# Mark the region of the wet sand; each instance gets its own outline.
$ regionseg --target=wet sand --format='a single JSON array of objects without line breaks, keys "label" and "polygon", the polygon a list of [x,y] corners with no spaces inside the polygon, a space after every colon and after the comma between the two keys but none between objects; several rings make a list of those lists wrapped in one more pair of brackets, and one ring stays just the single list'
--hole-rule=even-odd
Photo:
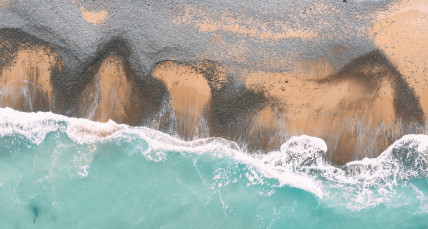
[{"label": "wet sand", "polygon": [[47,111],[51,110],[53,101],[51,77],[52,69],[56,67],[61,67],[58,54],[52,49],[45,44],[29,42],[18,40],[7,29],[0,38],[0,49],[2,55],[0,67],[2,67],[0,74],[0,106],[5,107],[10,107],[17,110],[26,111]]},{"label": "wet sand", "polygon": [[374,43],[381,49],[392,63],[404,77],[404,79],[415,92],[420,100],[420,104],[424,112],[426,118],[428,113],[428,66],[427,62],[428,58],[428,26],[428,3],[423,1],[416,1],[415,0],[398,2],[390,7],[389,11],[379,14],[370,31],[374,39]]},{"label": "wet sand", "polygon": [[[360,159],[372,153],[381,151],[392,143],[397,137],[402,135],[405,131],[401,129],[402,123],[419,125],[424,123],[423,113],[419,105],[418,100],[406,83],[402,79],[402,77],[380,52],[372,52],[353,61],[337,73],[316,79],[310,74],[306,76],[290,72],[272,74],[261,72],[255,72],[248,77],[246,83],[248,87],[261,90],[274,102],[274,106],[283,111],[282,115],[287,121],[287,131],[293,135],[307,134],[323,138],[327,142],[334,163],[342,164],[351,160]],[[402,91],[410,91],[404,95]],[[273,115],[268,115],[269,120]]]},{"label": "wet sand", "polygon": [[[427,6],[424,2],[405,0],[388,4],[385,11],[376,12],[372,15],[361,15],[357,20],[370,20],[370,27],[345,27],[333,37],[326,37],[324,28],[330,26],[329,17],[310,27],[303,25],[297,26],[274,18],[282,12],[263,13],[269,20],[242,12],[215,12],[193,5],[187,5],[181,12],[171,14],[169,27],[147,26],[142,32],[149,34],[160,29],[178,37],[172,44],[187,44],[187,35],[197,42],[205,38],[208,43],[196,43],[193,51],[187,51],[185,47],[169,45],[161,49],[156,47],[164,37],[144,40],[150,44],[143,53],[135,40],[129,39],[123,30],[113,30],[114,37],[101,36],[95,50],[82,58],[65,44],[80,45],[57,37],[59,44],[17,29],[1,29],[0,34],[0,107],[9,106],[20,111],[47,111],[104,122],[111,119],[119,123],[146,126],[179,136],[186,140],[214,136],[231,139],[250,152],[276,150],[291,136],[304,134],[324,138],[329,148],[328,156],[334,164],[343,164],[352,160],[376,156],[394,141],[405,134],[425,132],[428,113],[428,54]],[[106,32],[117,17],[109,6],[99,3],[89,4],[74,0],[68,3],[76,9],[83,27]],[[291,19],[314,17],[314,13],[327,10],[339,20],[345,16],[342,10],[346,5],[329,5],[319,2],[301,8],[302,14],[290,15]],[[336,37],[350,41],[354,35],[371,41],[373,46],[364,53],[348,43],[337,42]],[[307,49],[318,49],[317,40],[329,47],[319,55],[305,57]],[[18,10],[8,1],[0,1],[0,6],[12,10]],[[284,52],[280,42],[289,44],[290,52]],[[155,4],[144,4],[145,9],[155,8]],[[188,27],[194,32],[180,32]],[[44,34],[50,34],[50,30],[43,30]],[[353,57],[354,51],[361,54]],[[305,48],[296,50],[295,46]]]},{"label": "wet sand", "polygon": [[[341,164],[368,156],[375,156],[403,134],[417,132],[417,127],[424,124],[424,113],[418,98],[403,76],[389,61],[381,51],[374,51],[352,61],[336,73],[330,74],[331,70],[325,62],[304,71],[271,73],[259,71],[248,73],[244,85],[230,79],[227,69],[212,61],[203,61],[188,63],[173,61],[159,62],[147,76],[129,63],[130,54],[127,42],[120,39],[115,39],[101,47],[98,55],[88,64],[81,67],[81,73],[72,71],[66,67],[59,67],[63,62],[54,51],[43,46],[20,45],[23,47],[12,50],[8,65],[3,66],[1,81],[2,92],[1,105],[25,111],[55,110],[53,98],[56,94],[56,110],[71,116],[82,117],[101,122],[105,122],[111,119],[119,123],[134,125],[143,125],[154,124],[153,119],[157,119],[155,128],[162,129],[162,122],[167,123],[176,122],[176,127],[171,129],[164,127],[164,131],[173,131],[186,140],[203,137],[218,136],[233,140],[252,151],[268,151],[277,149],[289,136],[305,134],[324,138],[329,148],[329,156],[334,164]],[[165,106],[170,106],[173,113],[161,113]],[[50,70],[53,66],[58,66],[53,74]],[[68,81],[60,79],[68,75]],[[68,94],[61,91],[65,88]],[[70,87],[74,80],[75,85]]]},{"label": "wet sand", "polygon": [[166,61],[158,64],[152,71],[152,76],[162,81],[168,89],[170,97],[170,103],[174,110],[177,121],[178,134],[185,139],[190,140],[195,137],[208,137],[203,131],[202,121],[207,105],[211,98],[211,89],[207,80],[195,67],[170,61]]}]

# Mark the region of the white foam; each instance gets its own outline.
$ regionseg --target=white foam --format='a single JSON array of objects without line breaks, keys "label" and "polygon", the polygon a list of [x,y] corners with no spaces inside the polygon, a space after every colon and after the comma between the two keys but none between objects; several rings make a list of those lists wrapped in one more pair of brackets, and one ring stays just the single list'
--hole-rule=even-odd
[{"label": "white foam", "polygon": [[40,144],[44,139],[47,133],[54,131],[59,129],[58,121],[62,120],[57,115],[50,113],[45,113],[41,112],[35,113],[29,113],[19,112],[14,110],[10,108],[0,108],[0,137],[16,134],[22,135],[31,141],[36,144]]},{"label": "white foam", "polygon": [[[122,138],[126,139],[133,135],[137,135],[149,144],[151,149],[142,152],[147,158],[159,161],[165,158],[164,152],[171,151],[175,151],[191,153],[197,153],[212,152],[218,157],[229,157],[254,167],[266,177],[278,179],[281,185],[286,185],[306,190],[322,198],[322,192],[317,183],[313,181],[304,174],[295,174],[291,171],[286,172],[282,169],[275,168],[264,160],[241,151],[238,145],[231,141],[221,138],[215,137],[190,141],[184,141],[155,130],[143,127],[132,127],[125,125],[120,125],[111,121],[104,123],[95,122],[84,119],[72,118],[50,113],[27,113],[21,112],[8,108],[0,108],[0,137],[8,135],[17,134],[22,135],[36,144],[40,144],[44,139],[47,133],[59,130],[66,132],[69,137],[74,141],[80,144],[88,144],[116,138]],[[87,176],[87,164],[80,167],[79,175],[83,176]],[[314,139],[305,135],[306,145],[309,138]],[[319,144],[323,140],[317,139],[315,144]],[[326,151],[325,142],[323,146]],[[293,138],[295,142],[297,138]]]},{"label": "white foam", "polygon": [[414,191],[419,202],[419,206],[421,213],[428,213],[428,203],[427,199],[422,191],[415,186],[416,185],[410,184],[410,186]]},{"label": "white foam", "polygon": [[[75,142],[81,144],[92,144],[97,142],[120,138],[124,140],[139,138],[147,142],[150,147],[141,152],[147,159],[157,161],[166,160],[168,151],[198,154],[209,152],[218,157],[228,157],[254,168],[257,173],[248,175],[249,184],[256,184],[266,178],[277,179],[280,186],[290,186],[308,191],[321,198],[333,199],[339,197],[333,192],[338,191],[343,198],[347,198],[349,208],[362,208],[375,205],[390,200],[398,183],[421,177],[428,177],[428,135],[407,135],[395,142],[378,157],[351,162],[341,167],[332,166],[326,156],[327,148],[326,143],[321,139],[304,135],[292,137],[282,145],[279,151],[275,151],[265,154],[250,154],[241,150],[236,143],[222,138],[209,138],[190,141],[184,141],[161,132],[143,127],[131,127],[110,121],[106,123],[100,123],[87,120],[67,117],[50,113],[27,113],[15,111],[9,108],[0,108],[0,137],[16,134],[22,135],[35,144],[40,144],[49,132],[60,130],[64,132]],[[90,164],[82,163],[80,167],[80,176],[87,176]],[[86,155],[90,158],[94,155]],[[263,177],[258,177],[258,173]]]}]

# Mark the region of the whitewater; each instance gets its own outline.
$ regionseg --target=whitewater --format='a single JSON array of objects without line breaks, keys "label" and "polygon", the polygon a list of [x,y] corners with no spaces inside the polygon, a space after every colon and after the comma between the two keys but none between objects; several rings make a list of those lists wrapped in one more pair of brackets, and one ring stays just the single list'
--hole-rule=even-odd
[{"label": "whitewater", "polygon": [[328,148],[322,139],[305,135],[292,137],[277,151],[265,153],[250,153],[243,150],[235,143],[221,138],[200,139],[188,142],[146,127],[133,127],[112,122],[101,123],[49,113],[26,113],[7,108],[0,108],[0,228],[333,228],[428,228],[428,135],[406,135],[391,145],[378,158],[367,158],[338,167],[331,164],[326,155]]}]

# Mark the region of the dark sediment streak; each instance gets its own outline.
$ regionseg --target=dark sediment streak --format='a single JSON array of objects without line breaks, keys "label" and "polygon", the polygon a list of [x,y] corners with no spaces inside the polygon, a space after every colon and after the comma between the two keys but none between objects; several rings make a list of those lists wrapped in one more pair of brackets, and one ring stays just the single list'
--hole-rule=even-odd
[{"label": "dark sediment streak", "polygon": [[[76,116],[88,118],[85,114],[88,109],[90,104],[82,104],[82,96],[85,96],[84,91],[94,91],[96,88],[87,88],[97,86],[93,81],[97,74],[99,74],[100,68],[104,61],[111,56],[113,56],[122,60],[125,80],[130,84],[131,96],[128,101],[123,101],[125,117],[117,117],[115,121],[131,125],[140,125],[146,119],[154,115],[159,109],[167,93],[166,88],[160,82],[149,75],[145,75],[139,67],[132,67],[129,59],[131,52],[126,40],[119,38],[115,38],[101,46],[96,54],[89,63],[82,65],[76,73],[69,70],[60,72],[56,78],[57,97],[61,99],[63,105],[60,113],[72,116]],[[98,121],[107,121],[105,120],[94,119]]]},{"label": "dark sediment streak", "polygon": [[[373,98],[380,96],[381,87],[385,86],[386,81],[390,83],[393,94],[393,108],[395,120],[391,124],[386,120],[380,119],[376,125],[391,125],[393,129],[395,125],[399,125],[399,130],[393,131],[386,129],[380,137],[382,139],[376,139],[379,143],[376,151],[381,152],[388,146],[404,134],[417,133],[422,133],[425,125],[424,114],[419,102],[418,98],[406,82],[401,75],[381,51],[376,50],[359,57],[345,65],[340,71],[324,79],[317,81],[320,83],[326,83],[333,84],[340,81],[353,80],[363,85],[367,90],[368,99],[361,101],[366,104]],[[352,159],[351,154],[357,150],[350,139],[357,139],[361,137],[356,128],[350,132],[346,133],[339,137],[339,142],[335,152],[333,152],[333,157],[337,159],[335,162],[342,165]],[[368,111],[360,110],[355,110],[355,112],[369,112],[376,107],[368,107]],[[378,112],[383,112],[387,113],[388,111],[379,110]],[[351,155],[346,157],[345,155]]]},{"label": "dark sediment streak", "polygon": [[[396,116],[407,122],[414,122],[418,124],[424,124],[424,113],[419,103],[419,100],[414,92],[403,78],[403,77],[381,51],[377,50],[361,56],[344,66],[344,68],[329,78],[319,81],[320,83],[329,82],[336,80],[356,79],[360,82],[365,84],[368,89],[373,90],[379,88],[383,79],[388,78],[393,82],[394,95],[394,103]],[[375,71],[365,72],[366,69],[371,69],[376,67]]]},{"label": "dark sediment streak", "polygon": [[[24,48],[42,47],[52,53],[55,63],[50,69],[51,98],[45,99],[50,89],[44,85],[44,90],[38,94],[40,102],[31,109],[27,107],[12,107],[24,111],[51,111],[69,116],[89,118],[98,121],[106,121],[110,118],[117,122],[132,125],[146,125],[152,127],[153,120],[157,121],[156,128],[166,132],[175,132],[171,127],[174,117],[172,112],[160,112],[174,95],[169,91],[167,83],[153,76],[153,70],[167,62],[159,62],[149,73],[145,73],[133,58],[133,53],[128,41],[120,37],[116,37],[100,46],[94,56],[88,62],[79,62],[72,68],[61,58],[65,55],[73,56],[73,54],[16,29],[2,29],[0,51],[5,54],[0,58],[0,66],[2,71],[11,64],[19,51]],[[419,127],[425,124],[424,115],[416,95],[396,69],[380,51],[373,51],[350,62],[341,70],[320,80],[300,80],[322,88],[316,93],[331,91],[340,83],[355,83],[365,94],[355,94],[355,101],[343,101],[332,110],[323,111],[307,109],[313,113],[314,120],[307,120],[316,124],[320,122],[321,126],[304,127],[298,131],[325,139],[330,149],[333,163],[342,164],[354,159],[360,141],[363,136],[357,131],[358,126],[346,127],[340,126],[355,117],[373,122],[364,124],[368,131],[375,131],[378,126],[383,124],[382,116],[372,112],[373,108],[379,112],[376,101],[382,88],[388,88],[389,84],[393,93],[393,109],[392,120],[382,134],[370,140],[375,142],[376,147],[359,149],[363,157],[367,151],[375,149],[375,154],[379,153],[395,140],[403,134],[419,132]],[[188,125],[177,132],[185,139],[191,139],[196,132],[185,130],[193,127],[194,115],[199,115],[206,120],[209,128],[209,136],[217,136],[227,138],[246,146],[251,151],[278,149],[281,143],[289,136],[280,132],[295,131],[283,125],[279,125],[276,120],[288,120],[293,111],[286,101],[291,82],[282,77],[280,85],[284,85],[283,93],[276,97],[269,95],[268,91],[258,90],[246,86],[218,63],[208,60],[193,62],[168,61],[175,66],[184,66],[195,75],[202,75],[201,82],[209,84],[209,101],[203,105],[203,111],[198,111],[193,114],[182,112],[181,119],[174,128],[181,129],[180,125]],[[260,126],[256,121],[258,115],[267,109],[271,109],[266,113],[273,121],[266,127]],[[180,76],[176,80],[183,82],[190,79]],[[394,133],[394,126],[400,124],[401,129]],[[306,108],[304,103],[298,106]],[[94,110],[93,115],[87,112]],[[173,104],[174,110],[178,106]]]}]

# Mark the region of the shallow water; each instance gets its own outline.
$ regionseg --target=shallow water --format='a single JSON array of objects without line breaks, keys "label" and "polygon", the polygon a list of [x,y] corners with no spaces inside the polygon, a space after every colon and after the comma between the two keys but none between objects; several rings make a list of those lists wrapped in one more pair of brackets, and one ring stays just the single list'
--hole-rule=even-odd
[{"label": "shallow water", "polygon": [[0,108],[0,228],[346,228],[428,228],[428,135],[408,135],[397,141],[377,158],[353,162],[339,168],[331,165],[325,157],[326,145],[321,139],[307,136],[293,137],[277,151],[262,155],[251,155],[242,151],[232,142],[218,138],[203,139],[191,142],[186,142],[147,128],[118,125],[112,122],[103,124],[46,113],[24,113]]}]

